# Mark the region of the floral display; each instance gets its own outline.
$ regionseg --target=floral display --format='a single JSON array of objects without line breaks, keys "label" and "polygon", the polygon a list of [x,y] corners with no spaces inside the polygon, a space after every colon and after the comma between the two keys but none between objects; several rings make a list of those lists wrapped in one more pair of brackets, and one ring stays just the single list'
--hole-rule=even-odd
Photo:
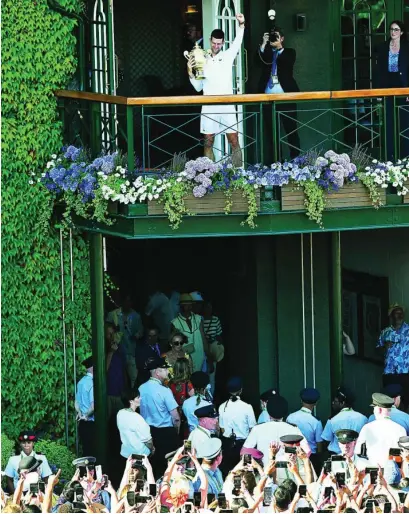
[{"label": "floral display", "polygon": [[199,199],[221,190],[226,198],[225,212],[229,214],[232,204],[232,191],[241,191],[248,203],[248,215],[244,222],[254,228],[258,209],[256,199],[257,189],[289,186],[304,189],[307,215],[321,225],[326,202],[326,193],[337,191],[349,183],[360,181],[365,185],[375,207],[380,205],[379,189],[391,186],[396,189],[398,195],[408,194],[409,159],[393,162],[370,161],[367,155],[355,148],[351,155],[330,150],[322,156],[315,152],[310,152],[289,162],[280,162],[265,166],[259,164],[237,169],[229,162],[216,163],[205,157],[187,161],[182,156],[175,160],[171,168],[149,173],[140,169],[128,170],[125,157],[118,152],[91,159],[86,150],[68,145],[59,155],[53,154],[44,171],[38,179],[57,199],[63,199],[66,205],[65,219],[70,220],[71,213],[109,223],[113,223],[107,216],[107,202],[116,202],[124,204],[144,203],[148,201],[161,202],[172,227],[177,229],[184,215],[190,214],[184,203],[185,198],[189,195]]}]

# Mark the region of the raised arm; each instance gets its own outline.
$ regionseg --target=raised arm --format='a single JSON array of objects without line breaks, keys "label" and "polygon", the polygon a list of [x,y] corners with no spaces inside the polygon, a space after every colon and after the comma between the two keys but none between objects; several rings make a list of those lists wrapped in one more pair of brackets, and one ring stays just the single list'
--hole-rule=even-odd
[{"label": "raised arm", "polygon": [[236,57],[240,50],[243,41],[244,33],[245,19],[243,14],[240,13],[236,15],[236,18],[239,23],[239,25],[237,29],[236,36],[230,47],[225,52],[233,61]]}]

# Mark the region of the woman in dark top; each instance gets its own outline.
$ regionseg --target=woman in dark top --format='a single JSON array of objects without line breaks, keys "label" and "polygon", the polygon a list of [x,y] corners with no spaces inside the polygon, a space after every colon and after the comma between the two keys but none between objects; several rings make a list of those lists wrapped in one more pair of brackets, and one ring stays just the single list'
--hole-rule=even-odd
[{"label": "woman in dark top", "polygon": [[[376,88],[398,88],[409,87],[409,45],[404,24],[397,19],[390,24],[390,38],[383,44],[377,48],[376,55],[376,63],[374,79],[374,84]],[[387,159],[402,158],[409,155],[409,103],[406,98],[398,99],[398,108],[400,127],[400,132],[406,131],[400,138],[400,155],[395,155],[394,146],[393,113],[394,104],[393,97],[388,97],[386,103]]]}]

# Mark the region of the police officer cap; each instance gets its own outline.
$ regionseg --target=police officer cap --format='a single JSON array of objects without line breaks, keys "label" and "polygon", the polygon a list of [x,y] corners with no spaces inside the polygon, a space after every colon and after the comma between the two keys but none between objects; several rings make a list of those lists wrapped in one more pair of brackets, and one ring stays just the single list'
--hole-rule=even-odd
[{"label": "police officer cap", "polygon": [[27,456],[29,457],[25,457],[20,460],[18,468],[19,472],[23,471],[23,470],[28,472],[29,473],[34,471],[38,469],[42,462],[34,457],[32,456]]},{"label": "police officer cap", "polygon": [[91,456],[84,456],[86,457],[81,457],[76,459],[72,461],[73,466],[77,467],[86,467],[91,465],[95,465],[96,459],[95,457]]},{"label": "police officer cap", "polygon": [[372,402],[371,407],[391,408],[394,404],[394,399],[389,396],[386,395],[381,393],[374,393],[372,396]]},{"label": "police officer cap", "polygon": [[260,400],[266,402],[267,402],[269,398],[273,395],[277,395],[278,393],[278,391],[274,389],[269,389],[261,394],[260,396]]},{"label": "police officer cap", "polygon": [[[188,456],[184,455],[177,461],[177,464],[186,464],[190,459]],[[169,460],[173,460],[172,459],[178,450],[175,450],[166,454],[165,455],[165,459]]]},{"label": "police officer cap", "polygon": [[33,442],[37,441],[37,438],[35,432],[30,430],[20,432],[18,439],[21,442],[28,441]]},{"label": "police officer cap", "polygon": [[209,438],[208,440],[203,442],[198,450],[198,458],[204,458],[208,460],[214,458],[221,453],[222,443],[219,438]]},{"label": "police officer cap", "polygon": [[283,397],[277,394],[278,395],[273,395],[268,399],[267,404],[267,410],[270,416],[275,419],[279,419],[283,418],[287,415],[288,411],[288,404],[287,400]]},{"label": "police officer cap", "polygon": [[385,386],[382,392],[386,395],[392,398],[395,398],[402,395],[403,389],[401,385],[399,384],[390,384],[386,386]]},{"label": "police officer cap", "polygon": [[197,371],[191,374],[190,380],[194,388],[202,389],[206,387],[209,383],[209,375],[206,373],[201,371]]},{"label": "police officer cap", "polygon": [[302,402],[309,404],[313,404],[317,403],[320,398],[320,394],[318,390],[314,388],[304,388],[300,393],[300,395]]},{"label": "police officer cap", "polygon": [[217,418],[218,416],[217,410],[215,409],[214,405],[208,405],[199,408],[194,411],[194,413],[197,418]]},{"label": "police officer cap", "polygon": [[337,438],[339,443],[344,444],[352,442],[357,440],[359,435],[359,433],[353,430],[349,429],[340,429],[335,432],[335,434]]},{"label": "police officer cap", "polygon": [[290,435],[292,434],[289,435],[285,435],[280,437],[280,441],[283,443],[288,444],[298,444],[303,438],[304,437],[297,434]]},{"label": "police officer cap", "polygon": [[88,369],[92,367],[93,367],[93,360],[92,356],[91,356],[86,359],[82,361],[82,364],[86,367],[84,368]]},{"label": "police officer cap", "polygon": [[171,367],[164,358],[160,357],[150,358],[146,363],[146,369],[151,371],[160,368],[169,368]]},{"label": "police officer cap", "polygon": [[243,387],[243,385],[241,377],[235,376],[237,377],[232,377],[228,380],[227,385],[227,392],[232,393],[240,391]]},{"label": "police officer cap", "polygon": [[403,436],[399,438],[398,443],[400,448],[407,450],[409,450],[409,436]]}]

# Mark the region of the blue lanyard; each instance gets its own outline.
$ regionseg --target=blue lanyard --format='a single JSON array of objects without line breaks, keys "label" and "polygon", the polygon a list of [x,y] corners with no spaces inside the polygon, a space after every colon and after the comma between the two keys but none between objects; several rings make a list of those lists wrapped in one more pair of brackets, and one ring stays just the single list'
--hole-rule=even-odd
[{"label": "blue lanyard", "polygon": [[277,63],[278,51],[273,51],[272,72],[271,70],[271,72],[273,76],[276,76],[277,74]]}]

